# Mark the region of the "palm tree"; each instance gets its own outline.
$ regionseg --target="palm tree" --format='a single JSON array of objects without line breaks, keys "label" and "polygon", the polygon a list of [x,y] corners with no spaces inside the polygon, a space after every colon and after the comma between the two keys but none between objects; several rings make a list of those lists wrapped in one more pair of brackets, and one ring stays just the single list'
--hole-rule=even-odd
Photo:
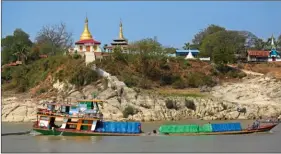
[{"label": "palm tree", "polygon": [[183,47],[185,50],[189,50],[190,48],[190,43],[189,42],[184,44],[186,45]]},{"label": "palm tree", "polygon": [[27,60],[27,56],[28,48],[26,45],[19,43],[17,43],[12,47],[15,52],[15,53],[13,54],[17,56],[17,60],[20,61],[25,64],[26,60]]}]

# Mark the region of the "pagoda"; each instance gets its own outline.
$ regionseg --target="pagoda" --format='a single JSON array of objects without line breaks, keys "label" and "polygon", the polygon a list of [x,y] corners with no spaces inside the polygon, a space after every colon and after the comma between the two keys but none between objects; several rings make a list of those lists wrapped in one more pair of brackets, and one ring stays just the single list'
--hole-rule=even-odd
[{"label": "pagoda", "polygon": [[88,18],[86,17],[85,21],[84,30],[81,35],[79,41],[75,42],[75,46],[74,49],[69,49],[69,52],[72,53],[77,53],[85,57],[86,64],[87,63],[89,63],[95,61],[97,55],[101,55],[101,51],[100,44],[102,43],[94,39],[92,35],[89,30],[88,25]]},{"label": "pagoda", "polygon": [[269,56],[271,59],[271,61],[281,61],[280,53],[276,50],[276,47],[274,43],[274,37],[272,34],[271,41],[271,50]]},{"label": "pagoda", "polygon": [[119,38],[113,40],[113,43],[112,41],[111,46],[107,46],[106,49],[109,52],[111,52],[115,49],[113,48],[120,47],[124,53],[125,51],[126,53],[128,46],[128,40],[124,38],[123,31],[123,27],[122,22],[120,19],[119,32]]}]

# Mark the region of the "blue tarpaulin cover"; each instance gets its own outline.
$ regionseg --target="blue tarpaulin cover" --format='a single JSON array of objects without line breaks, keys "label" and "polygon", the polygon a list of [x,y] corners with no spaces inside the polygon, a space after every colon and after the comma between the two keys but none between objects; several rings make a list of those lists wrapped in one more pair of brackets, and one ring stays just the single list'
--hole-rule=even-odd
[{"label": "blue tarpaulin cover", "polygon": [[242,129],[241,124],[239,123],[220,123],[218,124],[211,124],[212,127],[212,131],[215,132],[219,132],[234,131],[241,131]]},{"label": "blue tarpaulin cover", "polygon": [[97,127],[96,131],[100,131],[110,133],[131,133],[136,134],[134,133],[139,133],[141,132],[140,127],[141,126],[140,122],[114,122],[106,121],[108,122],[103,122],[103,125],[101,127],[104,129],[98,128]]}]

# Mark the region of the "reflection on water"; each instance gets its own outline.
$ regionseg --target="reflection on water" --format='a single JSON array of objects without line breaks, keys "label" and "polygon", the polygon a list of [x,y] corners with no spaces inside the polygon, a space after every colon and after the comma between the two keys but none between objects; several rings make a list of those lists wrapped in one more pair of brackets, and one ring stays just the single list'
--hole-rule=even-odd
[{"label": "reflection on water", "polygon": [[92,143],[96,143],[102,140],[103,138],[103,136],[52,136],[36,135],[38,136],[34,136],[36,140],[41,141],[48,141],[52,142],[53,141],[57,141],[62,140],[60,141],[70,140],[74,142],[78,142],[76,143],[83,142],[87,142],[91,141]]}]

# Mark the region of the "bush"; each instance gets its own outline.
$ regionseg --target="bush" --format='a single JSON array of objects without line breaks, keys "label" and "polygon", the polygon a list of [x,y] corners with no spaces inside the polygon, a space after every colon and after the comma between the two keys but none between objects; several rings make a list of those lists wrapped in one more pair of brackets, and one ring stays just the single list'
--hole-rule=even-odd
[{"label": "bush", "polygon": [[195,111],[196,110],[196,106],[194,102],[194,101],[186,99],[185,101],[185,105],[187,108]]},{"label": "bush", "polygon": [[186,81],[185,81],[181,79],[180,79],[176,81],[172,84],[173,89],[174,88],[177,89],[182,89],[186,88]]},{"label": "bush", "polygon": [[124,118],[128,118],[129,115],[134,115],[135,114],[135,110],[132,106],[128,106],[123,110],[122,114],[123,112],[123,116]]},{"label": "bush", "polygon": [[169,100],[166,100],[165,104],[168,109],[173,109],[178,110],[178,108],[176,103],[177,102],[170,99],[167,99]]},{"label": "bush", "polygon": [[127,75],[123,77],[125,78],[123,80],[125,84],[129,87],[134,87],[138,85],[139,81],[137,77],[130,75],[132,76]]}]

